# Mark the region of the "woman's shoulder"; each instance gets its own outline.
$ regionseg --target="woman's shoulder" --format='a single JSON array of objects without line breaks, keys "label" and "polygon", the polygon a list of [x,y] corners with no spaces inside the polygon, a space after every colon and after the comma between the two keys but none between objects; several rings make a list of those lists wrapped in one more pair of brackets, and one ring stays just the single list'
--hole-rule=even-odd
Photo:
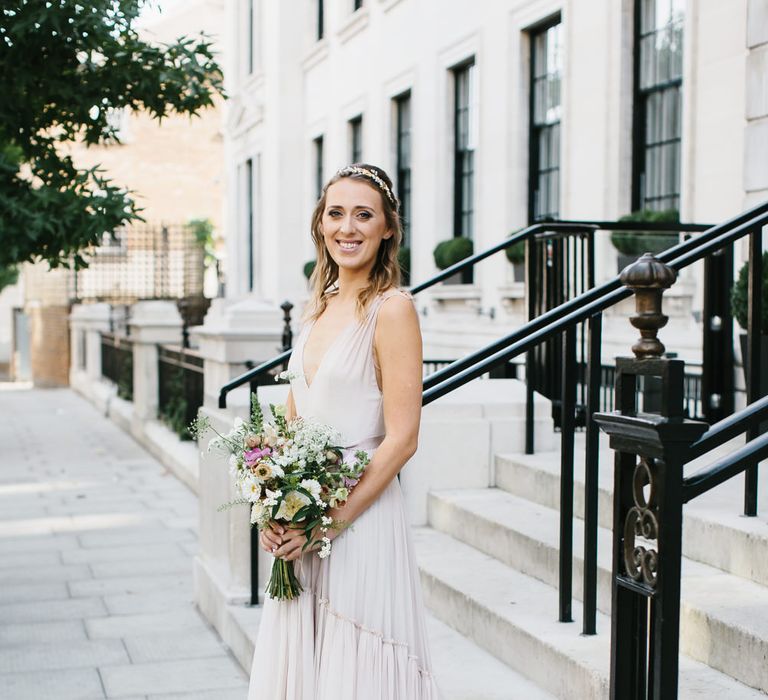
[{"label": "woman's shoulder", "polygon": [[413,296],[408,292],[398,287],[391,287],[379,293],[378,314],[379,318],[386,323],[398,322],[416,315],[415,304]]}]

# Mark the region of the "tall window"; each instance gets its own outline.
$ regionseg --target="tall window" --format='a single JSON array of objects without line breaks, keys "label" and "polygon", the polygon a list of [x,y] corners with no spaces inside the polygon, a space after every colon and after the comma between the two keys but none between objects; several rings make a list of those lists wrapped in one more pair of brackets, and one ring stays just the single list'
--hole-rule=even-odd
[{"label": "tall window", "polygon": [[254,289],[254,258],[255,254],[254,235],[254,167],[253,159],[249,158],[246,162],[245,175],[245,187],[246,221],[245,221],[247,248],[247,287],[249,291]]},{"label": "tall window", "polygon": [[324,185],[323,176],[323,136],[321,135],[313,140],[314,150],[314,161],[315,171],[314,175],[315,185],[315,197],[319,200],[322,194],[322,190]]},{"label": "tall window", "polygon": [[554,22],[537,29],[531,33],[531,86],[530,109],[529,196],[529,221],[535,221],[550,217],[556,219],[559,215],[560,189],[560,141],[562,50],[562,26],[558,17]]},{"label": "tall window", "polygon": [[473,196],[474,184],[474,152],[476,144],[477,117],[476,84],[476,71],[474,63],[468,63],[454,70],[454,236],[472,237],[474,232],[474,200]]},{"label": "tall window", "polygon": [[658,210],[679,209],[680,186],[683,37],[684,0],[636,0],[634,165],[633,172],[633,208]]},{"label": "tall window", "polygon": [[255,11],[254,4],[256,0],[248,0],[247,28],[248,34],[247,50],[248,52],[247,60],[248,66],[248,73],[251,74],[254,72],[255,36],[254,24],[255,16]]},{"label": "tall window", "polygon": [[350,157],[350,163],[358,163],[362,161],[362,115],[358,115],[349,121]]},{"label": "tall window", "polygon": [[395,98],[396,120],[396,169],[397,191],[400,202],[400,215],[403,227],[403,246],[410,246],[411,189],[411,98],[410,91]]},{"label": "tall window", "polygon": [[317,13],[316,34],[316,38],[319,42],[324,36],[324,0],[316,0],[317,4]]}]

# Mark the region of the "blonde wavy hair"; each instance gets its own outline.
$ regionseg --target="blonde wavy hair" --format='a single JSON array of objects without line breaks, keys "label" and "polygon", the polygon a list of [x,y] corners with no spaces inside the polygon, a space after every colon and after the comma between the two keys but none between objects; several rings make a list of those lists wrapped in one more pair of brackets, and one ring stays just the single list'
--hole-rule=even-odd
[{"label": "blonde wavy hair", "polygon": [[[363,163],[357,163],[340,170],[326,183],[312,215],[311,224],[311,234],[316,250],[316,264],[310,279],[312,291],[306,314],[307,320],[315,320],[323,313],[330,297],[336,293],[339,271],[325,244],[322,232],[322,218],[326,205],[328,187],[345,177],[364,183],[379,193],[388,229],[393,232],[392,236],[381,241],[376,260],[371,270],[368,285],[359,292],[356,310],[359,319],[364,320],[368,306],[379,293],[391,287],[399,287],[401,280],[401,272],[398,255],[403,235],[402,226],[398,211],[398,204],[390,178],[382,168]],[[386,185],[392,197],[371,177],[359,171],[368,171]]]}]

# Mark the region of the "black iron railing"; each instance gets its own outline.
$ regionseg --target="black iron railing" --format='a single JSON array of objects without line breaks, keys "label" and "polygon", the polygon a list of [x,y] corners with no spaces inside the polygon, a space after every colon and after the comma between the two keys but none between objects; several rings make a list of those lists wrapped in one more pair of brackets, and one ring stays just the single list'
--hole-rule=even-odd
[{"label": "black iron railing", "polygon": [[115,384],[117,388],[117,396],[129,401],[133,401],[133,346],[130,338],[110,333],[101,333],[101,358],[102,376]]},{"label": "black iron railing", "polygon": [[[575,377],[577,365],[575,334],[580,324],[585,324],[587,356],[586,415],[592,417],[599,409],[602,368],[601,356],[603,311],[631,295],[630,290],[623,287],[618,276],[604,284],[593,288],[530,321],[522,327],[426,378],[423,404],[428,404],[496,367],[530,351],[542,343],[560,337],[562,345],[562,378]],[[559,620],[570,621],[572,593],[573,483],[574,430],[570,417],[575,416],[577,408],[573,382],[562,381],[561,412],[569,421],[561,432],[561,467]],[[768,224],[768,201],[673,247],[657,256],[677,271],[707,257],[746,236],[750,236],[750,262],[754,271],[761,239],[762,227]],[[583,632],[593,635],[596,631],[597,594],[597,558],[598,430],[594,420],[588,419],[586,427],[583,595]],[[757,398],[759,389],[759,365],[757,341],[750,335],[748,398],[750,403]],[[745,489],[745,515],[756,514],[757,488],[755,470],[750,468]],[[758,328],[759,301],[750,301],[750,328]],[[750,284],[751,298],[758,294],[758,281]]]},{"label": "black iron railing", "polygon": [[199,409],[203,404],[204,390],[203,357],[198,353],[183,347],[158,345],[158,416],[184,440],[192,439],[187,428],[197,416]]},{"label": "black iron railing", "polygon": [[[672,269],[654,261],[644,265],[642,260],[628,273],[626,282],[635,288],[638,314],[631,319],[643,336],[633,347],[636,357],[617,360],[616,412],[596,414],[594,419],[609,436],[615,451],[612,600],[611,697],[615,700],[677,700],[683,513],[683,505],[730,479],[757,469],[758,463],[768,457],[768,433],[758,433],[760,422],[768,418],[768,396],[758,399],[754,394],[762,370],[756,354],[748,354],[750,400],[746,408],[709,427],[705,422],[688,420],[684,415],[685,365],[681,360],[661,358],[662,347],[655,334],[667,322],[661,311],[661,293],[675,277]],[[684,465],[740,436],[746,436],[746,444],[690,476],[684,476]],[[642,380],[652,378],[659,382],[659,411],[653,414],[638,410],[636,395]],[[757,331],[761,299],[750,301],[750,328]],[[761,228],[751,230],[752,263],[759,256]],[[750,481],[747,477],[745,507],[757,507],[750,501]],[[759,278],[760,269],[757,265],[750,272]]]}]

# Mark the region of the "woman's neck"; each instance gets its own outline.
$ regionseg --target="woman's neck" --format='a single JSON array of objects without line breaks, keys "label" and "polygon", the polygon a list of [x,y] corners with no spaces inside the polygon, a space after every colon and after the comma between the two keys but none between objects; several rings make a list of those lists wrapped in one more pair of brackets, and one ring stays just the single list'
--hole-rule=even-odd
[{"label": "woman's neck", "polygon": [[369,281],[369,270],[358,270],[350,271],[342,269],[339,270],[339,276],[337,280],[337,289],[338,287],[337,298],[343,302],[347,302],[357,298],[360,291],[368,285]]}]

